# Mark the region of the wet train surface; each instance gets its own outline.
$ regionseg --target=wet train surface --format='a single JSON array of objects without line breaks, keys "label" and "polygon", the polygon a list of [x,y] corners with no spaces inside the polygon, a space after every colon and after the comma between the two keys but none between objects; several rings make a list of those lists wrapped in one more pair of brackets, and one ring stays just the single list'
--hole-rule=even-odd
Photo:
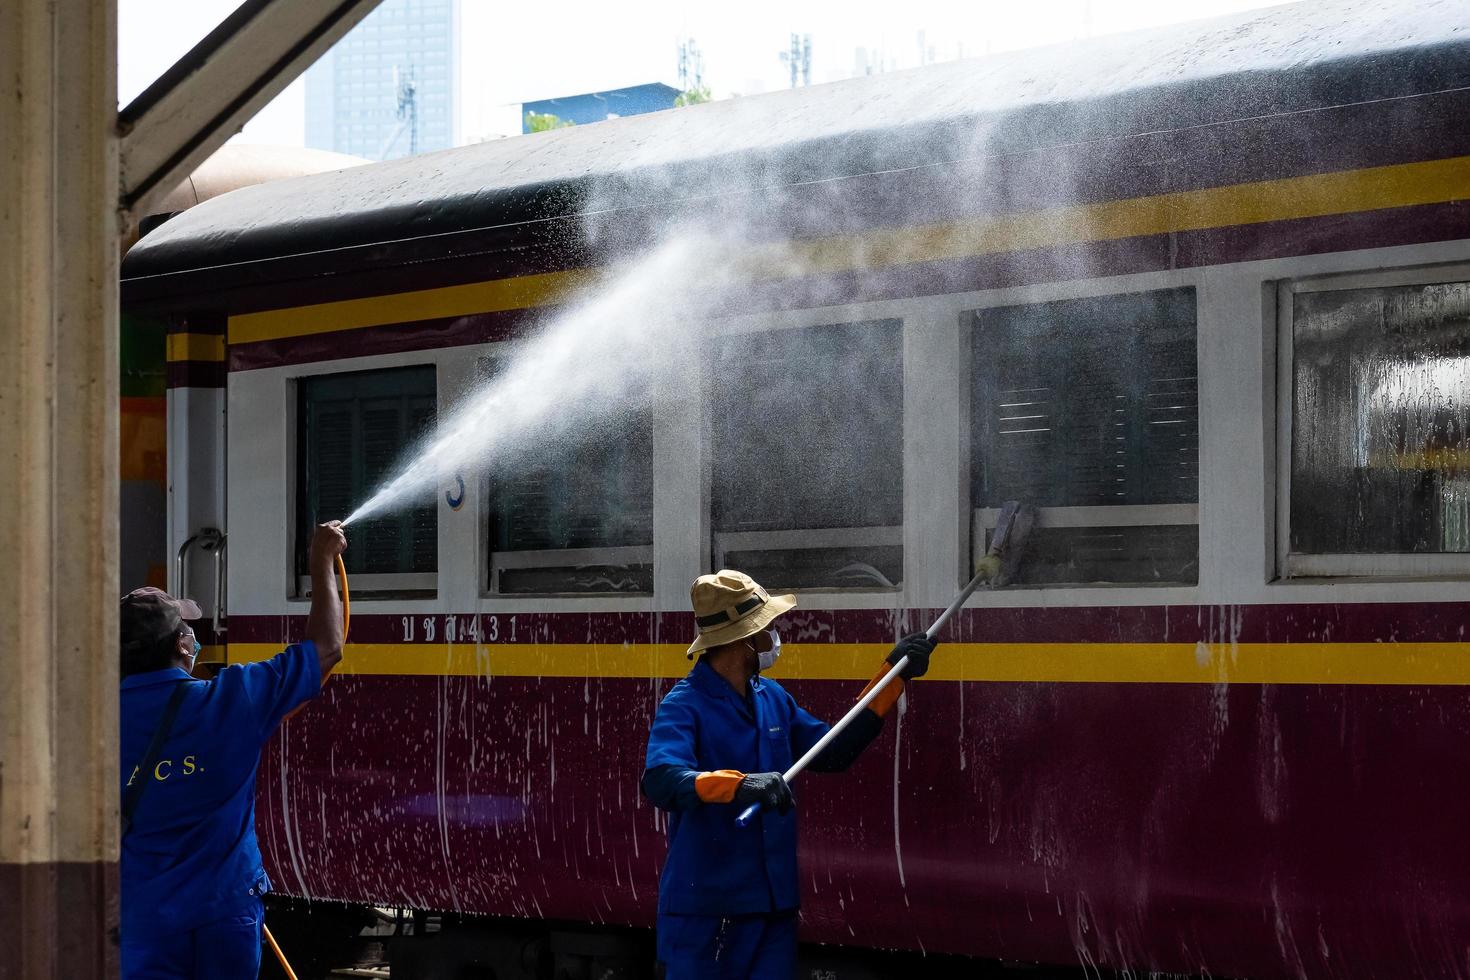
[{"label": "wet train surface", "polygon": [[[257,792],[260,841],[278,892],[325,903],[425,910],[470,931],[552,920],[584,936],[652,925],[666,821],[638,793],[648,727],[662,694],[688,669],[691,579],[727,565],[799,597],[775,676],[820,717],[838,717],[897,638],[927,625],[966,581],[1005,500],[1033,503],[1039,522],[1013,581],[971,599],[878,741],[848,774],[799,780],[804,939],[811,944],[1098,968],[1246,977],[1462,976],[1470,972],[1468,798],[1456,765],[1470,750],[1470,477],[1470,15],[1461,4],[1295,4],[1230,18],[598,123],[242,189],[197,206],[144,237],[124,262],[123,303],[129,320],[168,331],[169,553],[206,527],[227,535],[222,557],[188,549],[172,584],[204,601],[215,660],[259,660],[302,634],[306,529],[361,504],[412,448],[586,293],[633,283],[630,303],[688,315],[666,356],[688,384],[665,384],[517,457],[446,470],[430,490],[352,530],[353,633],[339,673],[267,748]],[[674,282],[640,273],[642,258],[693,227],[725,262],[679,261]]]}]

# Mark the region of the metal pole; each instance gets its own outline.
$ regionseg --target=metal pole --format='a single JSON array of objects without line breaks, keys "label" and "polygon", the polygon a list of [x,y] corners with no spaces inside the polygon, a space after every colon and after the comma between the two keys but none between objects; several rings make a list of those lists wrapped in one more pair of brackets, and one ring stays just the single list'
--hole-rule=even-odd
[{"label": "metal pole", "polygon": [[[901,674],[908,661],[907,655],[893,665],[838,722],[782,775],[788,783],[802,772],[871,702],[879,693]],[[987,557],[997,557],[1007,551],[1017,548],[1031,526],[1034,511],[1012,500],[1003,506],[987,553]],[[978,588],[981,583],[994,578],[996,565],[992,564],[979,569],[971,580],[926,631],[926,635],[931,641]],[[745,827],[760,810],[760,804],[752,804],[739,814],[736,820],[738,826]]]},{"label": "metal pole", "polygon": [[[906,656],[895,663],[853,706],[848,712],[782,775],[788,783],[802,772],[895,678],[899,677],[910,659]],[[955,613],[991,573],[986,570],[976,574],[951,604],[926,631],[926,636],[932,640]],[[760,804],[750,804],[736,819],[737,826],[745,827],[760,810]]]}]

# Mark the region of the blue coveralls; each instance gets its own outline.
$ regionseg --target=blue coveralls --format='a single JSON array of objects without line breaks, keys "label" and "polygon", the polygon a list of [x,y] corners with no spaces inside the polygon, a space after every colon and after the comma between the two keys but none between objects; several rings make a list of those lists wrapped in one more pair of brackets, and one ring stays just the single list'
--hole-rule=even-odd
[{"label": "blue coveralls", "polygon": [[[122,841],[120,861],[121,977],[125,980],[160,980],[164,978],[255,979],[261,959],[262,897],[270,888],[256,840],[254,806],[256,771],[262,747],[287,713],[320,691],[320,669],[314,643],[303,642],[266,661],[227,667],[212,682],[194,681],[182,669],[172,668],[124,677],[120,694],[120,759],[123,790],[131,779],[152,779],[133,814],[131,830]],[[172,691],[181,682],[189,687],[155,765],[148,774],[137,771]]]},{"label": "blue coveralls", "polygon": [[669,852],[660,880],[656,953],[668,980],[708,980],[712,978],[791,978],[795,964],[799,897],[797,867],[797,813],[762,812],[748,828],[736,827],[736,804],[705,804],[697,796],[694,781],[699,772],[732,769],[747,773],[783,771],[830,728],[800,707],[778,682],[758,676],[750,682],[748,699],[741,696],[702,659],[662,700],[650,732],[643,789],[655,804],[669,811]]}]

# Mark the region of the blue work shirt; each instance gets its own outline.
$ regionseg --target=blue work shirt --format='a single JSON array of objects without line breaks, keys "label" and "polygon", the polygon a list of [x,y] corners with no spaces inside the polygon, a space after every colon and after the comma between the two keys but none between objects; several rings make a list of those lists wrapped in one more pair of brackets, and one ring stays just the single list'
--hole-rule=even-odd
[{"label": "blue work shirt", "polygon": [[[133,938],[189,930],[215,920],[247,913],[270,886],[256,841],[254,808],[256,772],[261,750],[285,715],[321,690],[320,668],[314,644],[307,640],[264,662],[228,666],[212,681],[193,680],[176,667],[124,677],[120,693],[120,761],[123,793],[130,778],[153,779],[140,800],[120,854],[121,934]],[[189,685],[172,727],[149,774],[137,771],[176,684]]]},{"label": "blue work shirt", "polygon": [[784,771],[828,731],[829,726],[798,706],[778,682],[757,676],[749,683],[749,698],[742,697],[702,659],[662,700],[651,728],[646,756],[646,771],[672,765],[688,771],[675,792],[669,820],[669,853],[661,875],[658,909],[660,913],[728,916],[789,910],[799,907],[797,864],[797,821],[795,808],[785,815],[763,810],[747,828],[737,827],[735,820],[743,805],[700,803],[694,789],[694,774],[728,768],[746,773]]}]

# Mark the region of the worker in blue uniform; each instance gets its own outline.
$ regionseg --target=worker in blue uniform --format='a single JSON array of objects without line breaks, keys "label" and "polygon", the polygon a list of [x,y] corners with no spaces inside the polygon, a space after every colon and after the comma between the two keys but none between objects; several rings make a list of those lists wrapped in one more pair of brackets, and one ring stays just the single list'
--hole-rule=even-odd
[{"label": "worker in blue uniform", "polygon": [[[799,706],[781,684],[762,676],[780,654],[780,636],[771,623],[796,605],[794,595],[771,595],[743,572],[724,570],[697,578],[690,591],[699,633],[687,653],[700,655],[692,670],[662,699],[650,732],[641,789],[655,805],[669,812],[669,851],[660,880],[657,926],[657,957],[665,980],[791,978],[795,967],[798,905],[797,828],[793,795],[781,774],[831,728]],[[881,731],[883,716],[896,701],[904,685],[895,681],[822,751],[809,769],[836,773],[848,768]],[[924,674],[934,644],[922,632],[901,639],[874,680],[905,655],[910,659],[901,676],[907,680]],[[748,827],[736,826],[736,815],[750,803],[761,803],[762,811]]]},{"label": "worker in blue uniform", "polygon": [[286,715],[316,694],[341,655],[343,623],[332,563],[347,545],[344,533],[334,522],[316,527],[309,552],[312,598],[303,641],[266,661],[228,666],[210,681],[191,679],[200,644],[188,622],[202,617],[198,605],[152,588],[137,589],[122,599],[120,618],[121,659],[120,746],[123,821],[120,860],[120,962],[122,980],[198,979],[254,980],[259,971],[263,920],[262,897],[270,888],[255,836],[255,778],[261,750]]}]

